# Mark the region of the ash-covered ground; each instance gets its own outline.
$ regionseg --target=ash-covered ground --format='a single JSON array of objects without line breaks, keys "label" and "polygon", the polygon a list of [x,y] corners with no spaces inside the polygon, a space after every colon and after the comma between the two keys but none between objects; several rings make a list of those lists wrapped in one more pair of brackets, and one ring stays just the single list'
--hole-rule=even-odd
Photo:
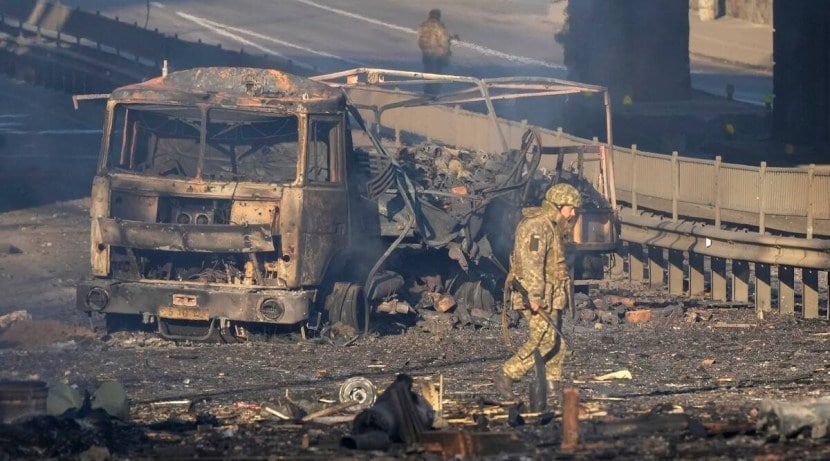
[{"label": "ash-covered ground", "polygon": [[[521,425],[510,402],[500,402],[491,382],[492,374],[509,355],[497,323],[485,328],[452,324],[452,320],[418,323],[414,315],[377,315],[372,319],[373,333],[344,347],[292,333],[235,344],[171,342],[145,332],[104,333],[102,318],[89,319],[74,309],[74,286],[88,271],[87,200],[83,199],[0,214],[0,316],[23,309],[33,318],[4,325],[0,335],[0,380],[41,380],[51,386],[64,383],[92,393],[104,381],[116,381],[124,387],[130,404],[130,418],[124,422],[95,412],[62,418],[44,417],[0,427],[0,459],[135,459],[190,458],[211,459],[442,458],[422,446],[397,444],[383,451],[354,451],[339,446],[352,427],[348,410],[309,422],[294,419],[336,404],[340,386],[351,377],[365,377],[382,392],[401,373],[436,384],[443,377],[444,430],[480,434],[477,456],[501,459],[538,458],[827,459],[830,455],[827,438],[811,439],[809,428],[789,437],[780,435],[762,409],[766,400],[793,404],[827,395],[830,378],[830,331],[826,322],[771,315],[760,321],[751,307],[720,307],[695,300],[679,299],[623,281],[605,283],[579,299],[578,317],[564,326],[573,352],[566,364],[567,385],[578,388],[580,400],[580,444],[574,452],[561,452],[562,417],[558,399],[550,398],[549,414],[525,414]],[[496,445],[513,452],[505,455],[483,441],[513,435],[513,443]],[[527,395],[533,374],[513,387],[520,399]],[[596,380],[604,374],[629,371],[631,379]],[[632,310],[649,310],[652,318],[633,323]],[[522,328],[510,330],[516,345],[522,340]],[[287,421],[263,408],[291,414]]]}]

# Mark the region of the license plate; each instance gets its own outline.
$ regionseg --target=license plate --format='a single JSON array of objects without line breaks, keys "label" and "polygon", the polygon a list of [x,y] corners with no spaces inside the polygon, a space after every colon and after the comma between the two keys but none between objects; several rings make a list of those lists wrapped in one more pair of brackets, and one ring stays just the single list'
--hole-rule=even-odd
[{"label": "license plate", "polygon": [[209,313],[208,309],[192,307],[170,306],[160,306],[158,312],[159,317],[174,319],[193,320],[201,320],[206,321],[210,319]]},{"label": "license plate", "polygon": [[175,306],[196,307],[198,303],[198,299],[196,295],[182,294],[173,294],[172,299],[172,305]]}]

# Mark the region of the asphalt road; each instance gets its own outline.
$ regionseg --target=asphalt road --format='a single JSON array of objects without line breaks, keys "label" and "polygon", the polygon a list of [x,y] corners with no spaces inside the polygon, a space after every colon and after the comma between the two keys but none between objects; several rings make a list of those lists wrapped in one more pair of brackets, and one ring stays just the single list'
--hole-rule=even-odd
[{"label": "asphalt road", "polygon": [[[222,1],[218,0],[149,2],[126,0],[70,0],[63,2],[90,11],[100,11],[104,14],[178,35],[183,39],[219,43],[227,48],[267,54],[288,59],[322,73],[364,66],[420,70],[420,52],[416,44],[416,29],[430,8],[441,8],[444,20],[451,32],[459,35],[461,40],[454,44],[452,63],[447,72],[482,77],[513,75],[537,75],[566,78],[562,48],[553,38],[564,18],[560,10],[548,14],[549,0],[454,0],[450,2],[414,2],[402,0],[283,0],[266,2],[253,0]],[[761,104],[765,95],[772,93],[772,78],[770,73],[692,58],[692,81],[695,88],[715,94],[724,94],[725,86],[731,83],[737,88],[736,99]]]}]

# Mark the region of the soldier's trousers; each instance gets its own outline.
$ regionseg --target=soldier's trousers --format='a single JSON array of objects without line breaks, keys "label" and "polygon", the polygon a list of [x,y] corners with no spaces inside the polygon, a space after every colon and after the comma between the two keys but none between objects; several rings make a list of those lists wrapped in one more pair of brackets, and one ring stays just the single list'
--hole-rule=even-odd
[{"label": "soldier's trousers", "polygon": [[[534,313],[529,309],[521,311],[529,325],[529,337],[526,343],[520,347],[516,354],[506,361],[503,367],[504,374],[511,379],[518,379],[525,375],[534,365],[533,352],[537,347],[545,363],[546,379],[550,381],[560,381],[566,349],[564,344],[560,339],[558,333],[539,315]],[[561,330],[562,318],[562,310],[555,309],[550,312],[551,319]]]}]

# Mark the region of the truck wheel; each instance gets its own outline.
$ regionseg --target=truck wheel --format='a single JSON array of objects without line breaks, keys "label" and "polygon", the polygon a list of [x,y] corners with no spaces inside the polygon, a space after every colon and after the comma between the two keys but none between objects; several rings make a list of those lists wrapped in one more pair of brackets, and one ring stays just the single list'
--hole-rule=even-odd
[{"label": "truck wheel", "polygon": [[325,310],[327,314],[329,323],[333,324],[339,322],[357,329],[360,333],[365,322],[366,309],[363,289],[361,285],[345,282],[336,282],[331,292],[325,299]]}]

